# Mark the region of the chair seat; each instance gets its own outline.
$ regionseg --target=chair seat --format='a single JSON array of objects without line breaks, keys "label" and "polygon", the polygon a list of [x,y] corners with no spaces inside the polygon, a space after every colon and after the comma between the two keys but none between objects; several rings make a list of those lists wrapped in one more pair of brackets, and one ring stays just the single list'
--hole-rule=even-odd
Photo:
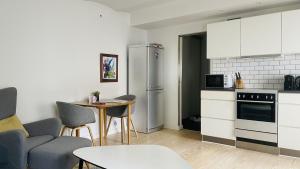
[{"label": "chair seat", "polygon": [[29,153],[30,160],[28,163],[30,169],[71,169],[79,162],[78,158],[73,155],[73,151],[79,148],[88,147],[90,147],[92,144],[90,140],[83,138],[79,138],[67,136],[63,136],[53,140],[47,143],[32,149]]},{"label": "chair seat", "polygon": [[48,142],[54,139],[54,137],[50,135],[43,135],[45,136],[41,136],[31,137],[27,138],[25,145],[27,151],[25,152],[29,152],[32,149],[38,146]]}]

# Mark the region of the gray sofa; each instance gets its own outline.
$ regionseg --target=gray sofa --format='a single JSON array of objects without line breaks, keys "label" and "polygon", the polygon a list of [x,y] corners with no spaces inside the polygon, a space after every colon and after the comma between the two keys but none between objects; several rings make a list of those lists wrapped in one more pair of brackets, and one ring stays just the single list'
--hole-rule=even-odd
[{"label": "gray sofa", "polygon": [[[67,136],[59,137],[59,133],[61,128],[61,121],[55,118],[53,118],[44,120],[23,125],[30,135],[26,138],[24,132],[20,130],[16,130],[4,132],[0,132],[0,169],[27,169],[25,168],[34,169],[71,169],[80,161],[71,153],[76,149],[93,145],[90,140],[83,138],[69,137]],[[15,115],[16,111],[17,97],[17,92],[16,88],[7,88],[3,89],[0,89],[0,119],[4,119],[11,116]]]}]

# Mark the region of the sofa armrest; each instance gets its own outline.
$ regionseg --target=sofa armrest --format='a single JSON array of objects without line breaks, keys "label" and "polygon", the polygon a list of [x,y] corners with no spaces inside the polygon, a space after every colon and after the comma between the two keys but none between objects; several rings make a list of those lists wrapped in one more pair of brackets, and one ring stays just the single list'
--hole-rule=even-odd
[{"label": "sofa armrest", "polygon": [[30,136],[31,137],[45,135],[51,135],[55,137],[58,137],[61,129],[61,122],[59,119],[55,118],[49,118],[51,119],[47,119],[39,121],[26,124],[24,124],[25,129],[27,130]]},{"label": "sofa armrest", "polygon": [[0,168],[13,169],[22,169],[26,168],[27,160],[27,154],[25,146],[25,134],[23,131],[19,130],[11,130],[13,131],[1,132],[0,135]]}]

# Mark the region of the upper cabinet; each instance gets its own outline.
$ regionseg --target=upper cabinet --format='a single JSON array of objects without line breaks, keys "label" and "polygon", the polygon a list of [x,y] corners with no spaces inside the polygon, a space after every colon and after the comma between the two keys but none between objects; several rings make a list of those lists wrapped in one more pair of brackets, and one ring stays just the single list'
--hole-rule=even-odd
[{"label": "upper cabinet", "polygon": [[276,13],[272,14],[265,15],[246,18],[241,19],[241,56],[251,56],[264,55],[281,54],[281,13]]},{"label": "upper cabinet", "polygon": [[239,57],[241,53],[240,52],[240,44],[241,35],[240,26],[241,22],[240,19],[235,19],[237,20],[234,20],[222,22],[210,24],[207,25],[207,58],[211,59],[216,58],[237,57]]},{"label": "upper cabinet", "polygon": [[292,10],[294,11],[290,11],[284,12],[282,14],[282,50],[283,54],[300,53],[300,24],[299,20],[300,16],[300,10]]}]

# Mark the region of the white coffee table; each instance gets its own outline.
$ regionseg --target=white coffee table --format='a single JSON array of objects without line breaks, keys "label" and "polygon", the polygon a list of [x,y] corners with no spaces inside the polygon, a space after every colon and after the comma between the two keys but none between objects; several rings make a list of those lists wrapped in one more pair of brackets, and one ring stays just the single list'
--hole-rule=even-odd
[{"label": "white coffee table", "polygon": [[98,167],[108,169],[192,169],[190,165],[176,153],[169,148],[157,145],[121,145],[117,146],[110,146],[92,147],[82,148],[76,150],[72,153],[80,159],[79,169],[82,169],[84,161],[92,164]]}]

